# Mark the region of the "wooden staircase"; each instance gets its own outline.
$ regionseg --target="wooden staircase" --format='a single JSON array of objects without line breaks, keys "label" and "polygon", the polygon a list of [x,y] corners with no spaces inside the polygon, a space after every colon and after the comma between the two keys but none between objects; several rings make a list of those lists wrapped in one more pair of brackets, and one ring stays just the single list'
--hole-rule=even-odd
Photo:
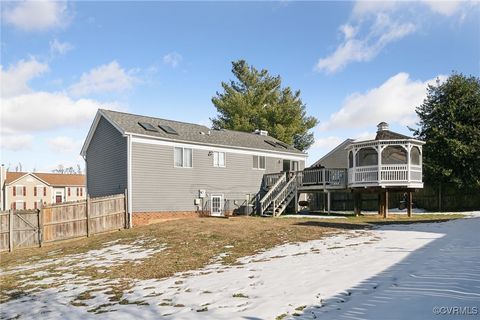
[{"label": "wooden staircase", "polygon": [[265,216],[270,216],[277,217],[281,215],[286,209],[290,202],[297,197],[298,187],[298,177],[296,173],[288,173],[288,172],[279,176],[275,183],[270,187],[265,195],[260,199],[259,204],[259,214]]}]

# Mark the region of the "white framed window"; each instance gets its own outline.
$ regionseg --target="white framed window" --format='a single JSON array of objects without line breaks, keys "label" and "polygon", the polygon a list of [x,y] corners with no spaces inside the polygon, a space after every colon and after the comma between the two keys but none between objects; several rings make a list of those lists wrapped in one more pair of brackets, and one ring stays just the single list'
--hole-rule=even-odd
[{"label": "white framed window", "polygon": [[18,200],[13,203],[13,209],[16,210],[26,210],[26,202],[24,201]]},{"label": "white framed window", "polygon": [[216,167],[225,167],[226,165],[226,157],[225,152],[213,152],[213,166]]},{"label": "white framed window", "polygon": [[253,167],[254,169],[265,170],[266,168],[266,160],[265,156],[260,156],[254,155],[253,158]]},{"label": "white framed window", "polygon": [[292,161],[291,164],[291,170],[294,171],[298,171],[299,169],[299,162],[297,161]]},{"label": "white framed window", "polygon": [[13,186],[14,190],[13,189],[14,196],[25,196],[26,194],[26,187],[22,185],[17,185]]},{"label": "white framed window", "polygon": [[174,166],[177,167],[192,168],[193,158],[192,160],[193,154],[192,149],[190,148],[175,147],[174,150]]}]

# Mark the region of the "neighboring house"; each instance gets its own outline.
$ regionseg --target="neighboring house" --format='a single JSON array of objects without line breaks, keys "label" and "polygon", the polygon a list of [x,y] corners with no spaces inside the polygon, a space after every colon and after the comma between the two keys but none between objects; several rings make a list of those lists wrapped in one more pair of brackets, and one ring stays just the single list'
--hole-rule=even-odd
[{"label": "neighboring house", "polygon": [[18,210],[31,209],[38,209],[41,202],[47,204],[81,200],[86,198],[85,179],[85,175],[75,174],[34,173],[20,172],[5,172],[4,168],[2,165],[1,186],[2,210],[14,209]]},{"label": "neighboring house", "polygon": [[243,208],[253,202],[260,189],[264,174],[293,170],[303,170],[308,155],[270,136],[264,131],[249,133],[226,130],[214,130],[202,125],[181,122],[99,109],[81,151],[86,163],[87,191],[91,197],[105,196],[124,192],[128,189],[128,211],[131,218],[129,223],[138,224],[147,223],[157,219],[185,216],[197,216],[201,214],[226,215]]},{"label": "neighboring house", "polygon": [[312,168],[320,167],[331,168],[348,168],[348,155],[346,147],[356,140],[352,139],[347,139],[341,143],[336,147],[324,156],[315,162],[311,167]]}]

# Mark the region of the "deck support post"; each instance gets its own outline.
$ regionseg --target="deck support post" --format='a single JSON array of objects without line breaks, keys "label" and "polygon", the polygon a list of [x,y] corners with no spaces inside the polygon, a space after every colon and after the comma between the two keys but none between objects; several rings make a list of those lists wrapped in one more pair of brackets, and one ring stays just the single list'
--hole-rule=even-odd
[{"label": "deck support post", "polygon": [[359,216],[361,213],[361,193],[359,192],[355,192],[354,195],[354,212],[355,216]]},{"label": "deck support post", "polygon": [[378,212],[378,215],[381,215],[383,213],[382,202],[382,194],[380,191],[377,195]]},{"label": "deck support post", "polygon": [[295,190],[295,195],[294,202],[295,200],[294,207],[295,213],[296,215],[299,211],[299,194],[298,190]]},{"label": "deck support post", "polygon": [[412,206],[413,204],[412,199],[413,197],[412,192],[413,191],[409,190],[407,192],[407,204],[406,202],[407,208],[407,216],[410,217],[411,217],[412,213]]},{"label": "deck support post", "polygon": [[328,214],[330,214],[331,208],[331,196],[330,191],[327,191],[327,208]]},{"label": "deck support post", "polygon": [[383,218],[387,218],[388,216],[388,191],[387,188],[384,192],[384,203]]}]

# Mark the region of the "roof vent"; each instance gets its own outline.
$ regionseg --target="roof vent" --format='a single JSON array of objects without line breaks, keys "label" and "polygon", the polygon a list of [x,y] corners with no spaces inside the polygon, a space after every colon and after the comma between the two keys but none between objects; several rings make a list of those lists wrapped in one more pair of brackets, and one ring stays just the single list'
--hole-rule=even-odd
[{"label": "roof vent", "polygon": [[261,130],[257,129],[252,133],[263,136],[268,136],[268,131],[265,130]]},{"label": "roof vent", "polygon": [[384,122],[380,122],[377,126],[377,132],[389,130],[389,126],[388,123]]}]

